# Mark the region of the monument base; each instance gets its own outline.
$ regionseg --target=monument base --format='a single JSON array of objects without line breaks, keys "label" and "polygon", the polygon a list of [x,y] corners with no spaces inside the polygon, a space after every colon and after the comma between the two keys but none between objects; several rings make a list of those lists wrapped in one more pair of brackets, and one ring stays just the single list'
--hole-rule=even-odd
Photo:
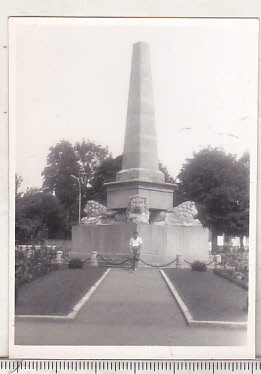
[{"label": "monument base", "polygon": [[177,255],[182,255],[184,260],[188,262],[192,262],[198,260],[207,262],[209,258],[208,239],[208,230],[200,226],[164,225],[149,225],[137,224],[130,222],[108,225],[80,225],[72,227],[72,250],[71,257],[78,257],[82,259],[89,258],[92,251],[96,251],[106,258],[118,261],[129,257],[130,253],[129,244],[129,240],[136,229],[143,241],[143,245],[141,253],[141,258],[148,263],[157,264],[165,264],[175,259]]},{"label": "monument base", "polygon": [[173,206],[173,197],[174,185],[169,183],[160,183],[138,180],[128,180],[130,181],[113,182],[105,183],[107,191],[107,205],[108,209],[123,209],[128,207],[129,199],[133,195],[137,196],[141,196],[142,198],[146,198],[147,207],[150,209],[161,210],[170,210]]}]

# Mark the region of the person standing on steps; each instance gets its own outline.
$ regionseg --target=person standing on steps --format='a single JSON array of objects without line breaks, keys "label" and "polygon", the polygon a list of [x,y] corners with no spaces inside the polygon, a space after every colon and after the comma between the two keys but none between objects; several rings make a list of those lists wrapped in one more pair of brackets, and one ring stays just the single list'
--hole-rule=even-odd
[{"label": "person standing on steps", "polygon": [[143,242],[141,238],[141,237],[138,236],[138,232],[136,230],[133,234],[133,235],[130,240],[129,245],[131,252],[132,256],[131,263],[131,270],[136,271],[138,268],[138,262],[140,257],[140,253],[142,246]]}]

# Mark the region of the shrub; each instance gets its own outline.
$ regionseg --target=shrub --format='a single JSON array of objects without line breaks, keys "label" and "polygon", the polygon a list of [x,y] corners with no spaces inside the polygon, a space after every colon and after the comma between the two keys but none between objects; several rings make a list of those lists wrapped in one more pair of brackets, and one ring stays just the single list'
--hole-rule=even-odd
[{"label": "shrub", "polygon": [[231,249],[218,253],[222,256],[221,268],[223,271],[222,275],[223,274],[230,275],[232,280],[232,278],[241,281],[242,281],[246,284],[248,284],[249,272],[249,254],[247,248],[246,250],[242,249],[235,249],[231,250]]},{"label": "shrub", "polygon": [[83,268],[84,263],[81,259],[77,258],[73,258],[69,261],[68,265],[69,269],[78,269]]},{"label": "shrub", "polygon": [[29,282],[38,277],[48,273],[49,272],[57,269],[57,265],[52,263],[55,258],[57,252],[50,250],[46,247],[42,247],[38,249],[33,248],[30,257],[27,252],[22,250],[16,249],[15,254],[15,283],[17,287],[27,282]]},{"label": "shrub", "polygon": [[196,261],[192,263],[191,267],[193,271],[198,271],[203,272],[207,271],[207,267],[206,264],[200,261]]}]

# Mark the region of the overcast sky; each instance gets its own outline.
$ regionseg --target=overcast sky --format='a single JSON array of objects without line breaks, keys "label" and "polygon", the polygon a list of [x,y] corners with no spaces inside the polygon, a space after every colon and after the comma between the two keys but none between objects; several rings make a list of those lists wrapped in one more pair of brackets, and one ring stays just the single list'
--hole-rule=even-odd
[{"label": "overcast sky", "polygon": [[125,129],[132,46],[137,40],[150,43],[152,73],[159,157],[173,176],[177,175],[186,158],[191,157],[193,152],[205,146],[222,147],[227,151],[239,156],[250,148],[255,148],[257,113],[257,80],[258,20],[228,19],[139,19],[70,19],[26,18],[11,22],[10,55],[11,95],[10,110],[16,129],[16,172],[21,175],[24,181],[22,188],[42,186],[41,172],[45,168],[49,147],[64,139],[74,143],[83,139],[89,139],[108,147],[114,156],[122,154]]}]

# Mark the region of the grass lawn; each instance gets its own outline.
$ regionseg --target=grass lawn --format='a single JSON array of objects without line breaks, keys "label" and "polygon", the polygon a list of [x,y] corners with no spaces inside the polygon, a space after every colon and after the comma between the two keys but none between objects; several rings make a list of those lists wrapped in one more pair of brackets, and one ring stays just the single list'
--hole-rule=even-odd
[{"label": "grass lawn", "polygon": [[30,283],[22,284],[18,289],[18,294],[15,311],[17,315],[58,315],[63,316],[68,314],[72,310],[74,306],[88,291],[103,274],[106,270],[106,268],[99,268],[67,269],[54,271],[47,274],[36,279]]},{"label": "grass lawn", "polygon": [[191,269],[163,269],[178,292],[181,298],[188,308],[194,320],[213,321],[228,321],[243,322],[247,320],[247,311],[245,310],[248,295],[247,291],[224,279],[214,274],[212,270],[205,272],[192,271]]}]

